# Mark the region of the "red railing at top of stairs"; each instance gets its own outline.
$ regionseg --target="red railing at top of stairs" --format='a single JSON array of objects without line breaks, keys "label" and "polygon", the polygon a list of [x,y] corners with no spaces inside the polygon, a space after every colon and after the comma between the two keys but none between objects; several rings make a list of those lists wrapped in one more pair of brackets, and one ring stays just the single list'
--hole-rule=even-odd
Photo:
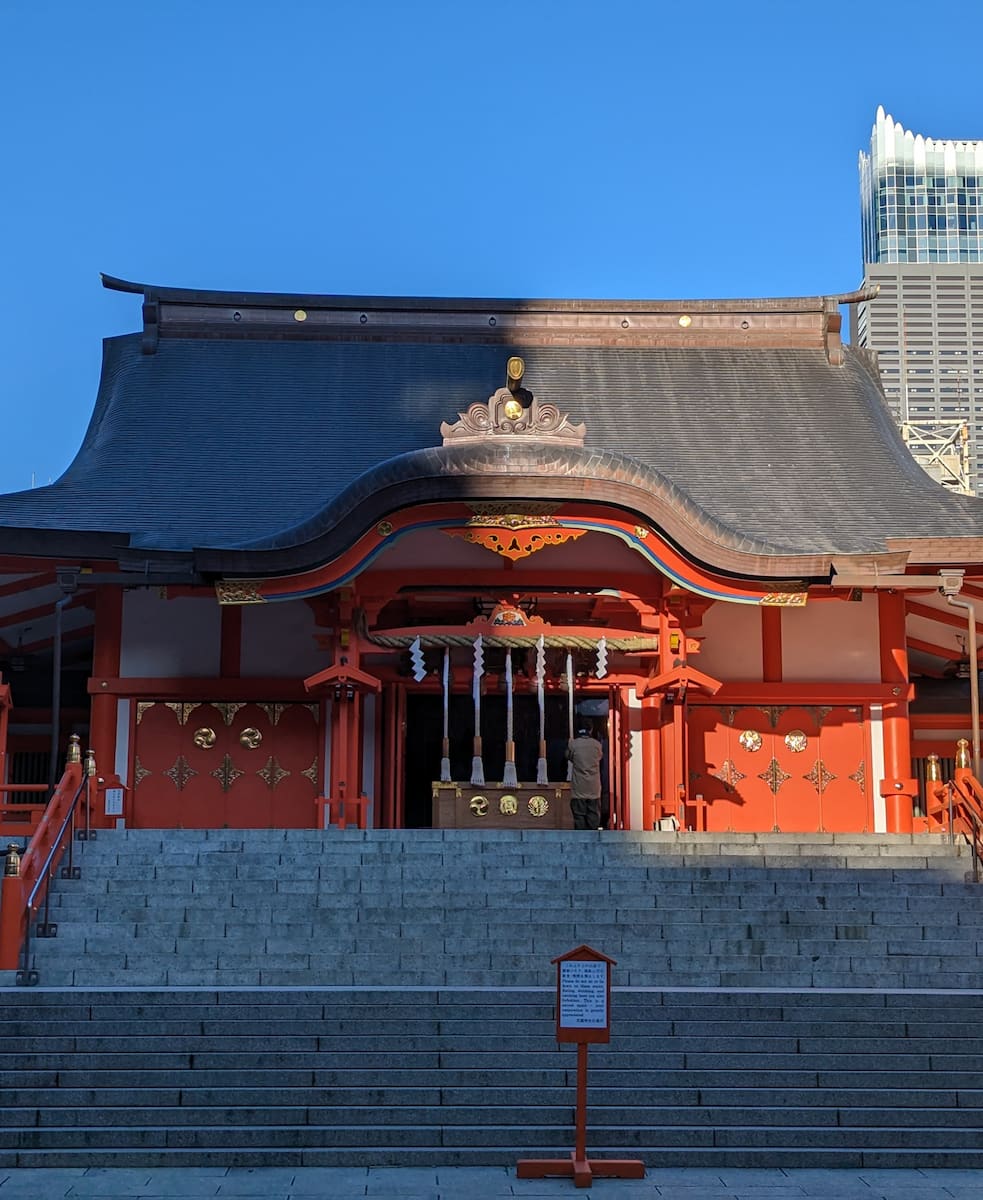
[{"label": "red railing at top of stairs", "polygon": [[957,834],[963,836],[973,851],[974,880],[978,883],[983,879],[983,784],[975,776],[969,764],[968,741],[961,738],[957,743],[957,750],[952,781],[942,781],[938,755],[929,755],[927,784],[926,812],[930,821],[953,836]]},{"label": "red railing at top of stairs", "polygon": [[[91,750],[82,764],[78,735],[72,735],[64,773],[57,785],[23,855],[15,843],[8,847],[0,896],[0,970],[17,969],[23,947],[29,943],[30,926],[42,903],[47,901],[50,881],[66,847],[71,851],[79,802],[93,782],[96,768]],[[69,865],[69,874],[78,870]],[[24,972],[30,965],[25,961]]]}]

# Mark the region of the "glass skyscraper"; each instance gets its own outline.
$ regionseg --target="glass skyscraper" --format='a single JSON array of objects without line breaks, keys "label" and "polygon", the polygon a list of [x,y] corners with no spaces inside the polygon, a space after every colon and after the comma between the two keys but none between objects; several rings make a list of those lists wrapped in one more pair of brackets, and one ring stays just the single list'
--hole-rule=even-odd
[{"label": "glass skyscraper", "polygon": [[983,262],[983,141],[943,141],[912,134],[878,108],[871,138],[870,153],[860,152],[862,231],[865,263],[938,262]]},{"label": "glass skyscraper", "polygon": [[886,396],[901,426],[968,427],[970,455],[970,479],[977,494],[983,494],[983,290],[983,141],[938,140],[911,133],[878,108],[869,151],[860,153],[861,215],[865,286],[878,285],[878,296],[851,309],[854,344],[876,350]]}]

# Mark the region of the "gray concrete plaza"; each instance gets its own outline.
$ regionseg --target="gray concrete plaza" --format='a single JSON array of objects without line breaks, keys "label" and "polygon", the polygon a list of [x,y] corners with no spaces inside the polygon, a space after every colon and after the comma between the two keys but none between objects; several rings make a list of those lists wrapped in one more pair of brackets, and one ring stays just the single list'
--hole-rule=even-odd
[{"label": "gray concrete plaza", "polygon": [[501,1200],[508,1197],[556,1197],[572,1195],[609,1200],[796,1200],[903,1200],[975,1200],[983,1194],[983,1171],[967,1169],[650,1168],[644,1181],[599,1180],[589,1189],[576,1189],[571,1179],[518,1180],[514,1169],[498,1167],[353,1168],[285,1167],[211,1167],[101,1167],[0,1169],[0,1200],[151,1200],[180,1197],[190,1200],[215,1196],[219,1200],[313,1200],[353,1200],[358,1196],[385,1200]]}]

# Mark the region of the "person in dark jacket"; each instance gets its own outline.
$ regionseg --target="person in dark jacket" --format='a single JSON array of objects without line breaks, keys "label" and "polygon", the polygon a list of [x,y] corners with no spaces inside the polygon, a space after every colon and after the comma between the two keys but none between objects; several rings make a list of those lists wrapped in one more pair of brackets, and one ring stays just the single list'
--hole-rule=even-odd
[{"label": "person in dark jacket", "polygon": [[600,766],[603,752],[600,744],[590,734],[588,728],[580,728],[575,739],[569,742],[566,757],[572,765],[570,801],[575,830],[598,830],[600,823],[600,809],[601,785]]}]

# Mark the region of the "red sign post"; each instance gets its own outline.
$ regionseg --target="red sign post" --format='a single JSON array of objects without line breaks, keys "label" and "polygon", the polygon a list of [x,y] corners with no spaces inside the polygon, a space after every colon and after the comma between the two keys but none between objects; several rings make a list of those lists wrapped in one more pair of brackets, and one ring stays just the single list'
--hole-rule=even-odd
[{"label": "red sign post", "polygon": [[644,1178],[644,1164],[639,1160],[591,1160],[587,1157],[586,1138],[587,1055],[589,1043],[607,1043],[610,1039],[610,976],[615,960],[588,946],[583,945],[551,961],[557,965],[556,1038],[559,1043],[573,1042],[577,1045],[577,1086],[575,1148],[569,1159],[543,1160],[520,1160],[517,1165],[517,1178],[572,1177],[578,1188],[590,1187],[594,1177]]}]

